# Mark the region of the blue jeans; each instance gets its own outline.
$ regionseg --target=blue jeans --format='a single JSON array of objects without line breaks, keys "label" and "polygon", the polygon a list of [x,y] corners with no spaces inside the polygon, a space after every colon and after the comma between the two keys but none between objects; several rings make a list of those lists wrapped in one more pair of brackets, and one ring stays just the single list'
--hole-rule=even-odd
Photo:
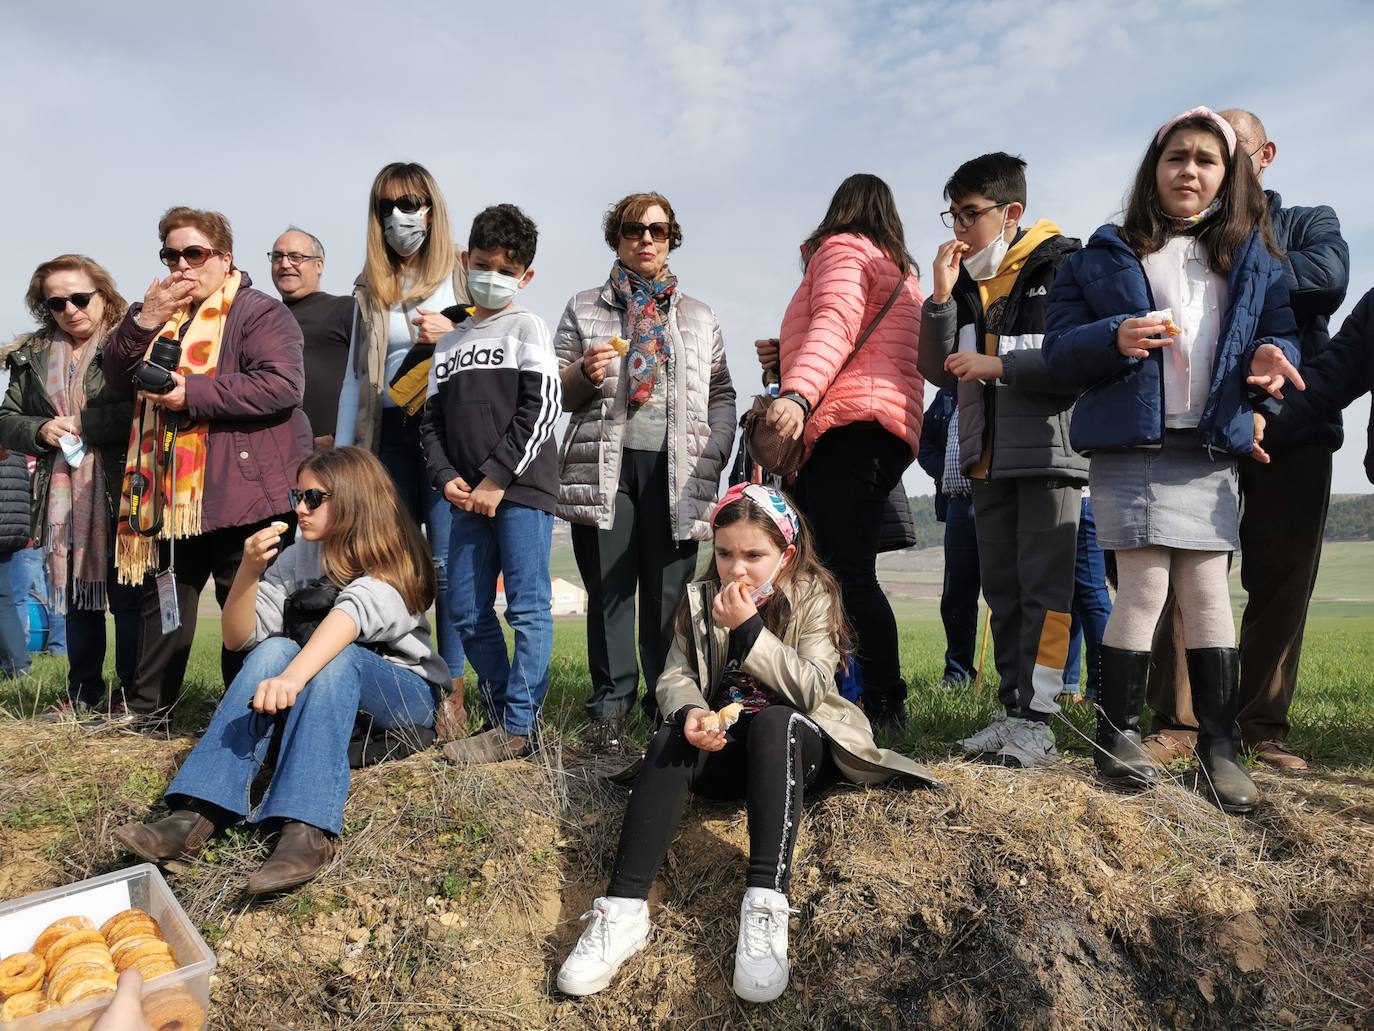
[{"label": "blue jeans", "polygon": [[49,627],[48,652],[55,655],[65,655],[67,651],[65,617],[51,609],[48,604],[49,592],[43,549],[38,547],[24,549],[13,554],[10,570],[14,605],[19,617],[21,627],[27,630],[29,622],[28,599],[32,593],[48,608]]},{"label": "blue jeans", "polygon": [[[419,675],[353,643],[309,680],[291,708],[274,719],[247,708],[261,680],[280,675],[301,649],[292,640],[273,637],[261,642],[248,656],[217,708],[207,729],[167,790],[167,796],[186,796],[208,802],[253,823],[276,818],[303,822],[338,835],[350,784],[348,748],[358,712],[367,712],[378,727],[433,726],[436,699],[431,685]],[[250,788],[266,757],[274,733],[281,733],[281,745],[270,785],[256,810],[250,805]]]},{"label": "blue jeans", "polygon": [[431,483],[422,452],[418,418],[406,419],[401,408],[384,408],[379,459],[389,471],[402,502],[413,519],[424,528],[434,560],[438,588],[435,603],[437,644],[440,654],[448,664],[451,678],[464,676],[465,658],[462,640],[456,628],[448,586],[446,549],[450,540],[453,507]]},{"label": "blue jeans", "polygon": [[17,594],[13,586],[12,563],[15,553],[0,554],[0,675],[11,676],[21,675],[29,671],[30,663],[24,631],[15,602]]},{"label": "blue jeans", "polygon": [[972,681],[976,676],[975,659],[978,625],[979,599],[981,590],[980,567],[972,497],[968,495],[952,495],[947,498],[944,539],[944,573],[940,607],[940,612],[947,642],[943,679],[947,681]]},{"label": "blue jeans", "polygon": [[1101,697],[1101,643],[1113,608],[1107,588],[1105,556],[1097,544],[1094,518],[1090,498],[1085,496],[1082,500],[1078,534],[1070,642],[1065,671],[1065,685],[1068,693],[1077,693],[1080,682],[1080,659],[1085,640],[1088,666],[1085,696],[1094,700]]},{"label": "blue jeans", "polygon": [[[455,509],[448,560],[458,628],[485,702],[489,722],[515,735],[529,736],[549,686],[548,669],[552,651],[553,631],[549,567],[553,518],[552,514],[504,500],[491,518]],[[503,578],[506,603],[505,619],[515,634],[514,659],[510,658],[494,609],[498,577]]]}]

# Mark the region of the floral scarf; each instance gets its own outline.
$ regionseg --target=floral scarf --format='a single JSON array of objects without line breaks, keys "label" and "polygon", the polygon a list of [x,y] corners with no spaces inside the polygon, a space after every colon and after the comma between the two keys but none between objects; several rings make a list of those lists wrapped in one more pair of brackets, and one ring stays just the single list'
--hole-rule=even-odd
[{"label": "floral scarf", "polygon": [[1221,210],[1222,204],[1222,198],[1220,194],[1205,209],[1191,216],[1180,217],[1165,215],[1177,232],[1184,232],[1198,225],[1211,217]]},{"label": "floral scarf", "polygon": [[629,352],[627,400],[630,407],[638,407],[649,401],[653,394],[660,368],[668,362],[671,354],[671,345],[666,329],[671,297],[676,292],[677,278],[665,269],[659,278],[649,281],[617,261],[611,270],[610,287],[626,306],[626,323],[630,346]]},{"label": "floral scarf", "polygon": [[[97,449],[88,446],[77,468],[70,467],[60,446],[55,453],[50,477],[44,533],[44,553],[50,588],[49,600],[55,610],[66,615],[69,605],[77,609],[103,611],[106,606],[106,581],[110,543],[110,529],[105,498],[105,475]],[[103,332],[87,342],[79,358],[75,356],[72,338],[58,329],[53,336],[44,377],[45,388],[59,417],[75,416],[79,422],[87,401],[84,380],[90,365],[104,343]]]}]

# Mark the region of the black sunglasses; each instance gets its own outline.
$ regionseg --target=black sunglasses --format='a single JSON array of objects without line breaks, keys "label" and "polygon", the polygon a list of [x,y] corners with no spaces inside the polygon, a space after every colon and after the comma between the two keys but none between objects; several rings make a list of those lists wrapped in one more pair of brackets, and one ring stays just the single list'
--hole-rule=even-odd
[{"label": "black sunglasses", "polygon": [[226,253],[218,249],[196,246],[192,246],[181,250],[177,250],[169,247],[163,247],[159,252],[159,258],[166,267],[174,269],[180,260],[184,259],[189,267],[196,268],[201,267],[213,256],[222,255]]},{"label": "black sunglasses", "polygon": [[423,208],[427,208],[430,203],[428,199],[413,195],[407,195],[392,199],[379,199],[376,203],[376,211],[379,219],[384,219],[392,213],[393,209],[398,209],[405,214],[412,214]]},{"label": "black sunglasses", "polygon": [[64,311],[68,302],[80,310],[86,309],[92,298],[96,296],[98,291],[75,293],[66,297],[60,296],[47,297],[43,303],[48,310],[56,315]]},{"label": "black sunglasses", "polygon": [[289,490],[289,499],[293,510],[304,501],[308,511],[314,512],[328,499],[332,497],[332,493],[316,488],[312,488],[303,491],[295,489]]},{"label": "black sunglasses", "polygon": [[620,238],[625,241],[638,241],[647,230],[654,242],[663,242],[669,239],[671,228],[670,224],[666,222],[643,223],[630,221],[622,223],[620,227]]}]

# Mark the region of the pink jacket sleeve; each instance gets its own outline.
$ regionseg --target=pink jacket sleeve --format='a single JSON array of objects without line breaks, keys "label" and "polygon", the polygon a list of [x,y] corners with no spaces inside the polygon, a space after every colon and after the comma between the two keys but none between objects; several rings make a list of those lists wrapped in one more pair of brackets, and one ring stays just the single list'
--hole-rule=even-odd
[{"label": "pink jacket sleeve", "polygon": [[866,300],[864,280],[869,257],[853,244],[838,238],[832,238],[821,245],[811,259],[807,271],[809,280],[810,322],[794,356],[788,356],[781,389],[783,393],[796,392],[805,398],[814,411],[851,351],[861,330]]}]

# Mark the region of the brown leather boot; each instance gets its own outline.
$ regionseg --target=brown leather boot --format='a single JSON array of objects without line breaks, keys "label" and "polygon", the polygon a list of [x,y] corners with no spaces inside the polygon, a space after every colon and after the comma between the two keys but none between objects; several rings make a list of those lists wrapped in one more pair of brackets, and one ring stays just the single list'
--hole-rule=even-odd
[{"label": "brown leather boot", "polygon": [[464,677],[457,677],[452,682],[452,692],[441,703],[436,713],[436,739],[441,743],[466,737],[467,733],[467,715],[465,705]]},{"label": "brown leather boot", "polygon": [[114,838],[136,855],[153,863],[158,863],[177,858],[188,858],[197,855],[217,829],[214,822],[197,812],[187,809],[181,809],[162,819],[151,823],[130,823],[117,828],[113,833]]},{"label": "brown leather boot", "polygon": [[311,825],[295,821],[286,821],[283,825],[277,845],[272,854],[248,879],[247,889],[250,894],[264,894],[282,891],[302,884],[314,878],[330,864],[335,852],[334,842],[324,831]]},{"label": "brown leather boot", "polygon": [[465,739],[447,744],[442,751],[445,757],[459,765],[502,762],[527,756],[532,752],[528,737],[511,734],[502,728],[497,727]]}]

